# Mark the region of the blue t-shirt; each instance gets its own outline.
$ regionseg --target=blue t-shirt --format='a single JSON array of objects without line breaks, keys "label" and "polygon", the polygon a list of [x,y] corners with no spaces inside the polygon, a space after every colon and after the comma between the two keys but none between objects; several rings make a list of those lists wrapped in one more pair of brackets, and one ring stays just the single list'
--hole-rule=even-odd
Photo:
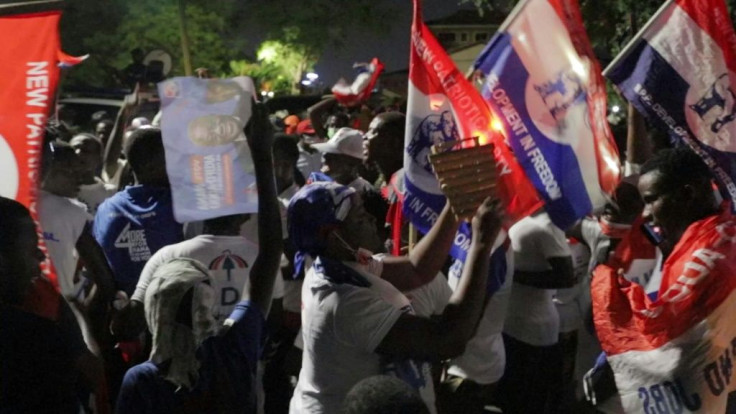
[{"label": "blue t-shirt", "polygon": [[162,247],[183,241],[182,225],[174,220],[171,193],[169,188],[155,187],[144,185],[127,187],[102,203],[97,210],[93,226],[93,235],[103,249],[113,271],[118,290],[123,290],[131,296],[141,272],[147,260]]},{"label": "blue t-shirt", "polygon": [[243,301],[238,304],[230,316],[235,322],[224,335],[211,337],[205,340],[197,350],[197,357],[200,361],[199,378],[193,390],[189,391],[183,389],[175,393],[175,386],[164,379],[160,372],[161,368],[165,368],[165,363],[160,366],[148,361],[131,368],[124,377],[117,403],[116,412],[120,414],[133,413],[137,414],[196,413],[256,413],[256,364],[261,355],[265,334],[265,320],[262,312],[257,306],[249,301]]}]

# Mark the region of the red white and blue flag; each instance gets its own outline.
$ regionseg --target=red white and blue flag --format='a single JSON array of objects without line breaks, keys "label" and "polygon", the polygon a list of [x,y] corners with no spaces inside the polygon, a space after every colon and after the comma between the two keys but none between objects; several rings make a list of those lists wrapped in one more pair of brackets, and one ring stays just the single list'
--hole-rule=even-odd
[{"label": "red white and blue flag", "polygon": [[718,180],[723,195],[736,207],[736,120],[736,37],[724,0],[679,0],[668,1],[606,71],[606,76],[613,81],[628,100],[653,123],[687,144],[704,159]]},{"label": "red white and blue flag", "polygon": [[356,66],[360,71],[351,85],[346,80],[342,78],[332,87],[331,91],[338,102],[343,105],[349,107],[356,106],[369,99],[380,75],[384,69],[384,64],[377,58],[373,58],[368,64],[357,64]]},{"label": "red white and blue flag", "polygon": [[79,64],[89,58],[89,54],[81,56],[72,56],[65,53],[61,51],[58,51],[57,56],[58,62],[59,60],[58,66],[63,69],[70,68]]},{"label": "red white and blue flag", "polygon": [[736,407],[728,403],[728,395],[736,389],[734,362],[736,358],[736,325],[733,321],[736,308],[736,220],[726,206],[722,213],[694,223],[688,228],[663,265],[660,286],[655,296],[647,294],[645,287],[626,278],[635,261],[651,256],[630,240],[622,240],[609,264],[596,267],[591,288],[594,320],[598,338],[612,368],[625,413],[731,413]]},{"label": "red white and blue flag", "polygon": [[475,62],[475,68],[487,76],[482,91],[483,97],[500,117],[508,132],[507,136],[514,153],[545,203],[549,216],[558,227],[565,229],[595,208],[603,207],[607,195],[612,193],[620,178],[620,166],[618,152],[606,120],[606,88],[583,25],[577,0],[522,0]]},{"label": "red white and blue flag", "polygon": [[[478,92],[457,68],[445,51],[422,21],[420,0],[415,0],[411,42],[407,120],[405,136],[405,187],[403,203],[404,213],[419,230],[427,233],[445,204],[445,200],[428,159],[431,145],[462,138],[479,137],[480,144],[493,143],[498,177],[496,192],[506,207],[507,213],[512,223],[528,215],[542,205],[539,198],[505,142],[501,132],[493,128],[495,117]],[[465,223],[455,239],[451,254],[463,262],[470,243],[470,229]]]}]

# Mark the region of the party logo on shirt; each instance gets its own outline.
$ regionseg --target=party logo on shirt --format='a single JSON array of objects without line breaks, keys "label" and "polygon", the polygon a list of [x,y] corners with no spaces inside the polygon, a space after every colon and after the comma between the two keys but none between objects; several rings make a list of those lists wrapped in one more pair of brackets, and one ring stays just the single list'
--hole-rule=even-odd
[{"label": "party logo on shirt", "polygon": [[233,253],[229,250],[225,250],[222,255],[219,256],[210,262],[209,267],[210,270],[224,270],[227,276],[227,280],[230,281],[231,279],[231,272],[235,269],[243,269],[248,267],[248,263],[241,257]]}]

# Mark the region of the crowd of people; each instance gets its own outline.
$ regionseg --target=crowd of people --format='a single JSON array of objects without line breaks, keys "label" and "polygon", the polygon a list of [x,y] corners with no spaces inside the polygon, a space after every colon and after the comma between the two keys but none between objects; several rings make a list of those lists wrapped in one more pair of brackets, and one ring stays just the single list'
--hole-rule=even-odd
[{"label": "crowd of people", "polygon": [[[460,224],[447,203],[430,231],[409,247],[410,226],[401,213],[406,116],[395,108],[345,109],[328,97],[302,114],[270,115],[257,103],[245,132],[255,168],[259,212],[211,218],[202,222],[182,223],[175,221],[161,130],[154,119],[136,118],[135,103],[127,101],[115,120],[101,119],[94,131],[76,131],[56,119],[47,125],[38,206],[41,233],[57,279],[59,293],[38,266],[44,258],[29,210],[11,199],[0,199],[0,412],[19,413],[368,413],[520,413],[617,412],[615,383],[598,356],[602,353],[592,326],[590,286],[594,266],[607,262],[621,239],[644,223],[660,238],[656,271],[639,276],[648,293],[658,291],[662,265],[690,225],[716,215],[723,209],[708,169],[692,151],[682,148],[658,148],[654,151],[642,123],[631,113],[626,159],[627,175],[605,208],[568,229],[557,228],[542,208],[508,228],[500,200],[488,197],[471,220],[472,238],[465,263],[453,263],[448,254]],[[587,401],[595,392],[597,405]]]}]

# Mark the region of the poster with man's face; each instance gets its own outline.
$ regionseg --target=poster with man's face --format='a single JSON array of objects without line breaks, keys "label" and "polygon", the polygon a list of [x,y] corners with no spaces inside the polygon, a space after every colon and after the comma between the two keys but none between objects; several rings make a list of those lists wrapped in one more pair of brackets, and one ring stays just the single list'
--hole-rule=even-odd
[{"label": "poster with man's face", "polygon": [[255,97],[253,81],[248,77],[239,77],[228,79],[202,79],[190,77],[176,77],[158,84],[162,113],[161,126],[166,153],[167,170],[171,184],[175,218],[181,222],[203,220],[219,216],[258,211],[253,164],[243,129],[250,118],[252,101]]}]

